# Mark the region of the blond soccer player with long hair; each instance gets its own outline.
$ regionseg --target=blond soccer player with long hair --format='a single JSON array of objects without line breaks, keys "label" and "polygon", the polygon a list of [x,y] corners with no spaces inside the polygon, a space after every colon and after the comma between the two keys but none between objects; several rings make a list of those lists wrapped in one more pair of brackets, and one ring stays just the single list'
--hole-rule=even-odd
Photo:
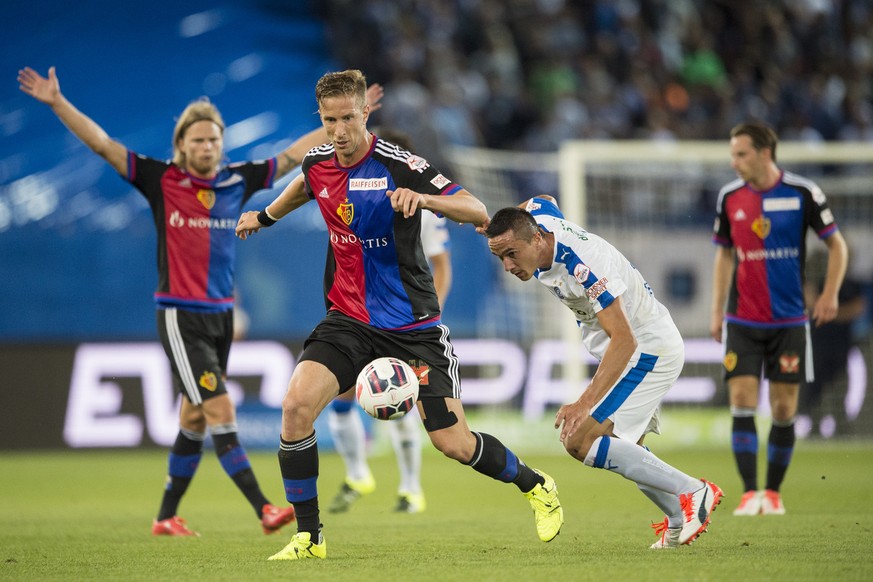
[{"label": "blond soccer player with long hair", "polygon": [[[262,492],[238,435],[235,407],[224,385],[233,333],[235,225],[242,206],[256,191],[272,187],[274,181],[297,167],[308,150],[326,138],[321,127],[298,139],[275,157],[267,160],[225,165],[223,143],[225,124],[217,107],[205,98],[190,103],[179,117],[172,136],[173,160],[163,161],[130,151],[71,103],[62,93],[54,66],[45,78],[30,67],[19,70],[18,79],[22,91],[49,106],[54,114],[78,138],[142,193],[150,205],[158,235],[157,261],[160,281],[154,295],[160,339],[171,364],[175,388],[182,393],[178,435],[169,453],[167,481],[158,513],[151,530],[154,535],[185,536],[197,535],[177,513],[178,507],[198,467],[208,430],[222,467],[251,505],[265,533],[272,533],[295,519],[293,506],[274,506]],[[377,103],[381,96],[381,87],[373,86],[370,100]]]}]

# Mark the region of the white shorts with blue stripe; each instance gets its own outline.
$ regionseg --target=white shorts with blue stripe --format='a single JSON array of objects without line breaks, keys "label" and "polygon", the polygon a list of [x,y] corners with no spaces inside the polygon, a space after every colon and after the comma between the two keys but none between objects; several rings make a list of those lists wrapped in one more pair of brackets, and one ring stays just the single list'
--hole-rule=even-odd
[{"label": "white shorts with blue stripe", "polygon": [[592,417],[600,423],[609,418],[614,424],[613,433],[619,438],[636,443],[645,434],[652,432],[660,435],[659,409],[661,401],[678,378],[684,366],[684,345],[677,331],[674,341],[659,341],[657,346],[641,344],[631,359],[621,378],[603,398],[596,404],[591,413]]}]

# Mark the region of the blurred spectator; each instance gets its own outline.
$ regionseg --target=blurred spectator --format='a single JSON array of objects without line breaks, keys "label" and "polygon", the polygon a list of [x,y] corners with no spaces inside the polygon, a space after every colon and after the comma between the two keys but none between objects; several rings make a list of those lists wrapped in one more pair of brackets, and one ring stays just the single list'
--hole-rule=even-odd
[{"label": "blurred spectator", "polygon": [[[738,122],[753,118],[769,123],[785,139],[813,140],[872,139],[873,78],[873,6],[868,0],[776,0],[772,2],[685,0],[628,0],[580,2],[565,0],[448,0],[436,3],[413,0],[330,0],[322,5],[343,65],[358,68],[388,87],[387,95],[411,96],[407,88],[415,86],[415,109],[386,106],[379,122],[406,128],[417,143],[473,145],[502,149],[554,150],[566,138],[720,139]],[[378,31],[367,50],[360,50],[358,30]],[[412,125],[407,118],[424,109],[440,112],[432,118],[420,114]],[[428,144],[431,159],[439,159],[438,150]],[[451,131],[439,132],[433,128],[447,124]]]}]

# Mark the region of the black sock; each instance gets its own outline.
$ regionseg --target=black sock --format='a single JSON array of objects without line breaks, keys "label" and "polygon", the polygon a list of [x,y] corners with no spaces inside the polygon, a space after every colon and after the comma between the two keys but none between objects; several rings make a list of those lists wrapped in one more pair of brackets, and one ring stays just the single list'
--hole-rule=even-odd
[{"label": "black sock", "polygon": [[768,439],[768,465],[766,483],[766,488],[778,492],[786,473],[792,456],[796,438],[793,418],[786,424],[778,424],[774,421]]},{"label": "black sock", "polygon": [[744,485],[744,491],[757,490],[757,461],[758,441],[754,415],[733,415],[732,432],[732,447],[738,469]]},{"label": "black sock", "polygon": [[237,431],[212,435],[216,454],[225,472],[230,477],[252,506],[259,518],[261,518],[263,505],[269,502],[263,494],[251,467],[250,462],[245,451],[239,443]]},{"label": "black sock", "polygon": [[475,470],[494,479],[508,483],[513,483],[523,492],[527,492],[533,489],[537,483],[544,484],[544,479],[518,459],[516,455],[502,444],[498,439],[486,433],[472,432],[477,441],[473,457],[468,464]]},{"label": "black sock", "polygon": [[196,471],[202,456],[203,439],[205,435],[188,432],[188,436],[180,431],[169,453],[168,460],[168,473],[167,482],[157,518],[158,522],[176,515],[180,501],[187,489]]},{"label": "black sock", "polygon": [[310,532],[312,542],[317,542],[321,527],[319,513],[317,486],[317,481],[319,470],[319,462],[316,436],[314,431],[310,436],[298,441],[290,442],[280,438],[280,445],[278,453],[279,464],[287,499],[294,507],[298,525],[298,532]]}]

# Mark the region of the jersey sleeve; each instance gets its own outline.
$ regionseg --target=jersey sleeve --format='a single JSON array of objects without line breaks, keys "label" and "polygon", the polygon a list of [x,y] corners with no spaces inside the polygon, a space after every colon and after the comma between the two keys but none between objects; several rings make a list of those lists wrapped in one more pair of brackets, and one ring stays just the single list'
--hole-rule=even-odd
[{"label": "jersey sleeve", "polygon": [[146,199],[151,203],[157,200],[163,195],[161,187],[161,179],[169,167],[169,163],[136,153],[132,151],[128,151],[128,173],[124,178],[143,194]]},{"label": "jersey sleeve", "polygon": [[264,189],[272,188],[276,174],[277,162],[276,158],[272,158],[265,160],[230,164],[228,167],[231,171],[242,176],[245,184],[245,190],[243,194],[243,203],[249,199],[257,192]]},{"label": "jersey sleeve", "polygon": [[587,251],[585,262],[581,257],[582,252],[572,244],[558,243],[557,248],[557,260],[565,265],[568,273],[582,289],[586,299],[593,307],[595,314],[613,303],[615,298],[627,292],[627,284],[610,265],[608,257],[601,256],[601,251],[594,249]]},{"label": "jersey sleeve", "polygon": [[404,187],[423,194],[436,195],[452,195],[463,188],[445,176],[425,159],[404,150],[402,158],[393,164],[392,175],[397,187]]},{"label": "jersey sleeve", "polygon": [[714,222],[712,240],[714,244],[729,248],[733,246],[731,235],[731,227],[730,222],[726,208],[727,206],[727,196],[723,194],[718,198],[716,218]]},{"label": "jersey sleeve", "polygon": [[828,205],[826,197],[822,190],[815,183],[811,183],[809,189],[805,191],[807,214],[807,221],[821,239],[825,239],[838,230],[834,216]]},{"label": "jersey sleeve", "polygon": [[301,165],[302,173],[304,177],[304,190],[307,196],[310,200],[314,199],[314,193],[311,186],[309,178],[309,171],[315,164],[317,160],[313,154],[313,150],[310,150],[304,158]]},{"label": "jersey sleeve", "polygon": [[535,217],[544,216],[551,216],[562,220],[565,218],[563,214],[555,203],[543,197],[534,197],[528,201],[525,209]]}]

